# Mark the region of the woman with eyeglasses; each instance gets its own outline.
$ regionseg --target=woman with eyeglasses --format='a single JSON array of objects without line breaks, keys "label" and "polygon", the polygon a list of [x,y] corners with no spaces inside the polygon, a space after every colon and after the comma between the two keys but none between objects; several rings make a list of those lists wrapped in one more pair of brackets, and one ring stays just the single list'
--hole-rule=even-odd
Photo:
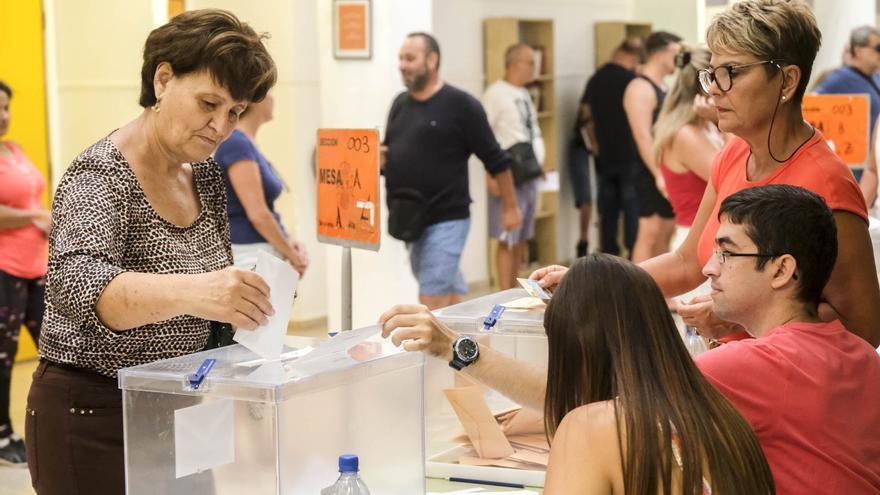
[{"label": "woman with eyeglasses", "polygon": [[[673,252],[650,259],[641,264],[654,278],[668,298],[695,288],[704,281],[701,268],[711,257],[719,224],[717,213],[721,202],[728,196],[747,187],[769,184],[798,185],[821,195],[833,210],[838,229],[839,255],[832,276],[825,288],[818,315],[824,320],[841,319],[845,326],[875,346],[880,344],[880,293],[868,230],[867,211],[862,194],[850,171],[828,146],[820,133],[804,121],[800,105],[822,37],[810,8],[799,0],[747,0],[737,3],[714,19],[707,32],[707,39],[712,55],[709,67],[699,74],[701,86],[710,96],[717,111],[719,129],[735,135],[715,159],[710,179],[690,232],[684,243]],[[705,336],[713,338],[736,338],[738,327],[714,316],[711,299],[704,297],[678,307],[678,311],[685,321]],[[530,277],[551,289],[558,284],[566,270],[558,265],[536,270]]]}]

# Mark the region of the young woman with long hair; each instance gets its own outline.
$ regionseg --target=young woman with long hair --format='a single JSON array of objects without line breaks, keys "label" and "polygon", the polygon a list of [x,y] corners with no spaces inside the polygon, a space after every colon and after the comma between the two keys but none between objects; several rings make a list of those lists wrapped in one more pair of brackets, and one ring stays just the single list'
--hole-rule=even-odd
[{"label": "young woman with long hair", "polygon": [[704,378],[686,351],[659,288],[647,272],[626,260],[603,254],[580,258],[570,269],[546,309],[544,322],[549,344],[547,385],[544,405],[547,434],[553,439],[545,495],[594,493],[633,494],[775,494],[773,478],[761,448],[748,423],[726,399]]}]

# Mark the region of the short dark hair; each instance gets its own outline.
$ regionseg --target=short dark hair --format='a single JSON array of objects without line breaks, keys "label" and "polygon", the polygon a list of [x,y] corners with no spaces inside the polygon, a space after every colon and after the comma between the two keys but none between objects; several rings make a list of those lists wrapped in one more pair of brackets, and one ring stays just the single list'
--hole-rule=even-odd
[{"label": "short dark hair", "polygon": [[4,81],[0,80],[0,92],[5,92],[7,96],[10,100],[12,97],[12,90]]},{"label": "short dark hair", "polygon": [[643,43],[641,37],[631,37],[623,40],[619,46],[615,50],[615,52],[622,52],[631,55],[638,56],[641,60],[644,56]]},{"label": "short dark hair", "polygon": [[419,37],[423,40],[425,47],[425,57],[432,53],[437,53],[437,68],[439,71],[441,55],[439,44],[434,36],[425,32],[414,32],[407,35],[407,38]]},{"label": "short dark hair", "polygon": [[248,24],[241,22],[233,13],[218,9],[205,9],[185,12],[172,18],[168,23],[152,31],[147,38],[144,48],[144,59],[141,74],[141,91],[139,104],[146,108],[156,103],[153,80],[157,66],[163,62],[169,63],[177,76],[207,70],[217,83],[227,89],[235,100],[253,102],[261,101],[276,81],[277,73],[275,65],[263,42],[267,34],[257,34]]},{"label": "short dark hair", "polygon": [[645,56],[649,57],[658,52],[666,48],[670,44],[682,41],[681,37],[672,33],[664,31],[654,31],[646,39],[644,44]]},{"label": "short dark hair", "polygon": [[[838,254],[837,228],[832,212],[821,196],[801,187],[789,185],[773,184],[744,189],[724,198],[718,213],[719,222],[724,215],[730,223],[745,226],[745,232],[756,246],[759,253],[776,254],[789,254],[795,258],[798,289],[795,294],[807,307],[811,314],[815,315],[825,286],[829,279]],[[756,258],[757,269],[762,270],[771,258]]]}]

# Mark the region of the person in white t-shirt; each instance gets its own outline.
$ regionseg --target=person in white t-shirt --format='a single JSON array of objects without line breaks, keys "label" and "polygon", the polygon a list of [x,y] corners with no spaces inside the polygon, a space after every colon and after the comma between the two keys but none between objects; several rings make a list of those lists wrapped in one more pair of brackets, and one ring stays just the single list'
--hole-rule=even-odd
[{"label": "person in white t-shirt", "polygon": [[[535,219],[538,190],[538,179],[544,174],[539,170],[545,155],[545,149],[537,119],[537,111],[526,86],[535,79],[536,51],[527,44],[519,43],[508,48],[505,55],[505,78],[492,83],[487,89],[483,97],[483,103],[492,129],[501,147],[509,152],[518,163],[514,165],[514,177],[518,205],[522,215],[522,225],[513,231],[504,231],[501,221],[502,203],[497,183],[491,176],[486,176],[489,195],[489,236],[498,241],[496,255],[497,283],[501,290],[514,287],[521,262],[525,256],[528,242],[534,235]],[[533,153],[531,167],[523,163],[529,161],[528,147],[521,143],[529,144]]]}]

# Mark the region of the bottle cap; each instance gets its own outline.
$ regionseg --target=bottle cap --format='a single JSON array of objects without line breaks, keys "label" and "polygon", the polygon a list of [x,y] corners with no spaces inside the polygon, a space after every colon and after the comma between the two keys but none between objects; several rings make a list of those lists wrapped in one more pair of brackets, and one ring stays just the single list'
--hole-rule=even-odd
[{"label": "bottle cap", "polygon": [[359,461],[358,456],[354,455],[340,455],[338,460],[339,468],[339,472],[359,472]]}]

